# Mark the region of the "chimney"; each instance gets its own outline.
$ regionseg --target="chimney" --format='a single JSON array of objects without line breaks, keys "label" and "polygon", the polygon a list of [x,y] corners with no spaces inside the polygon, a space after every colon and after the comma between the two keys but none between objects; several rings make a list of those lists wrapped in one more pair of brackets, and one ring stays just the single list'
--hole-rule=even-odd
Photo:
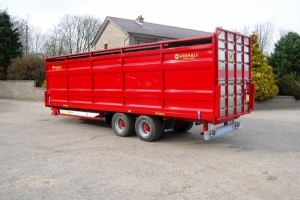
[{"label": "chimney", "polygon": [[142,15],[139,15],[137,19],[136,20],[137,23],[142,24],[144,23],[144,17],[143,19]]}]

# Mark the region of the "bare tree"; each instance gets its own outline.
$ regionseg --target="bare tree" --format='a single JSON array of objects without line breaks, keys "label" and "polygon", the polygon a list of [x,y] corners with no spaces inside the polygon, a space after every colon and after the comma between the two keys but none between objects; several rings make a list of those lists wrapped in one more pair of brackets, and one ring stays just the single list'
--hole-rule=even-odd
[{"label": "bare tree", "polygon": [[64,49],[63,44],[65,39],[64,36],[60,35],[60,33],[59,31],[55,26],[54,30],[53,30],[44,37],[46,37],[43,46],[43,54],[49,56],[53,56],[57,55],[66,54],[66,52]]},{"label": "bare tree", "polygon": [[255,31],[258,35],[258,41],[260,45],[260,50],[267,54],[269,50],[272,43],[272,41],[274,34],[275,29],[272,23],[268,22],[264,22],[266,23],[260,23],[255,25]]},{"label": "bare tree", "polygon": [[28,18],[26,19],[15,17],[12,19],[15,28],[17,28],[20,33],[20,39],[22,43],[23,47],[23,55],[34,55],[51,56],[81,52],[84,52],[92,50],[91,43],[95,36],[98,30],[102,23],[101,19],[86,15],[81,16],[79,15],[69,16],[71,15],[66,15],[61,19],[59,24],[45,34],[40,31],[40,29],[30,26]]},{"label": "bare tree", "polygon": [[44,51],[43,45],[44,41],[45,43],[46,35],[42,33],[40,29],[32,27],[28,30],[30,30],[30,34],[28,40],[29,41],[28,46],[30,55],[44,55],[43,51]]},{"label": "bare tree", "polygon": [[29,17],[26,18],[28,19],[24,19],[16,17],[12,17],[12,22],[14,26],[14,28],[17,28],[19,33],[20,33],[20,39],[23,47],[22,52],[24,56],[34,55],[38,55],[42,53],[43,49],[43,45],[40,45],[44,42],[45,36],[40,30],[40,29],[34,27],[29,24]]},{"label": "bare tree", "polygon": [[82,16],[75,15],[73,16],[67,15],[62,18],[60,22],[51,33],[47,37],[46,42],[44,46],[46,55],[51,56],[56,55],[73,53],[90,51],[92,48],[91,43],[95,36],[100,26],[101,26],[102,20],[91,16],[86,15]]},{"label": "bare tree", "polygon": [[248,35],[248,37],[251,33],[250,30],[250,26],[246,25],[244,25],[241,29],[236,32],[238,32],[243,33],[241,34]]},{"label": "bare tree", "polygon": [[279,36],[280,38],[278,40],[283,37],[287,35],[289,31],[290,33],[290,30],[285,29],[281,28],[277,31],[279,32]]}]

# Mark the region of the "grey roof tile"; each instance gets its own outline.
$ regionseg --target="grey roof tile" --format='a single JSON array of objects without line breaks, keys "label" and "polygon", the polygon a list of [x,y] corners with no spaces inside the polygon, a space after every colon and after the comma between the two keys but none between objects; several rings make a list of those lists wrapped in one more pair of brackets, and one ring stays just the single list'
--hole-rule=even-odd
[{"label": "grey roof tile", "polygon": [[200,36],[211,35],[211,33],[207,32],[176,27],[164,25],[145,22],[142,24],[137,23],[136,20],[132,20],[120,18],[112,17],[107,17],[108,20],[114,23],[123,29],[130,33],[142,34],[147,35],[170,38],[174,39],[181,38],[195,37]]}]

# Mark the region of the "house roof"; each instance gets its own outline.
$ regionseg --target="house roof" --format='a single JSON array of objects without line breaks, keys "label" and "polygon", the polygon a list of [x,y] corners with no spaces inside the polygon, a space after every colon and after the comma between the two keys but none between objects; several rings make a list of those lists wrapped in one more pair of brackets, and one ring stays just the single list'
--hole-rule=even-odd
[{"label": "house roof", "polygon": [[211,33],[207,32],[177,27],[158,24],[152,23],[147,22],[139,23],[135,20],[126,19],[114,17],[106,17],[105,21],[104,21],[92,43],[94,45],[95,45],[108,23],[109,22],[111,22],[118,26],[119,28],[123,29],[125,33],[129,33],[146,35],[175,39],[193,37],[209,35],[211,35]]}]

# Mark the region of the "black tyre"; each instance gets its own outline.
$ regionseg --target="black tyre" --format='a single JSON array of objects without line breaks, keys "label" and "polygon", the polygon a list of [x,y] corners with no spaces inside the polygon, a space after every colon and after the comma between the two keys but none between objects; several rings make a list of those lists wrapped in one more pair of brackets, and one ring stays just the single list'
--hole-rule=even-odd
[{"label": "black tyre", "polygon": [[135,129],[136,133],[141,140],[148,141],[153,141],[159,138],[162,134],[163,130],[163,126],[161,121],[159,118],[150,116],[142,115],[138,117],[135,123]]},{"label": "black tyre", "polygon": [[131,135],[133,135],[135,132],[135,127],[134,129],[135,121],[135,117],[132,115],[121,113],[115,113],[112,119],[112,127],[115,134],[119,136],[124,137]]},{"label": "black tyre", "polygon": [[180,133],[185,132],[189,130],[193,127],[194,123],[195,122],[185,121],[175,121],[174,124],[174,130],[175,132],[179,132]]}]

